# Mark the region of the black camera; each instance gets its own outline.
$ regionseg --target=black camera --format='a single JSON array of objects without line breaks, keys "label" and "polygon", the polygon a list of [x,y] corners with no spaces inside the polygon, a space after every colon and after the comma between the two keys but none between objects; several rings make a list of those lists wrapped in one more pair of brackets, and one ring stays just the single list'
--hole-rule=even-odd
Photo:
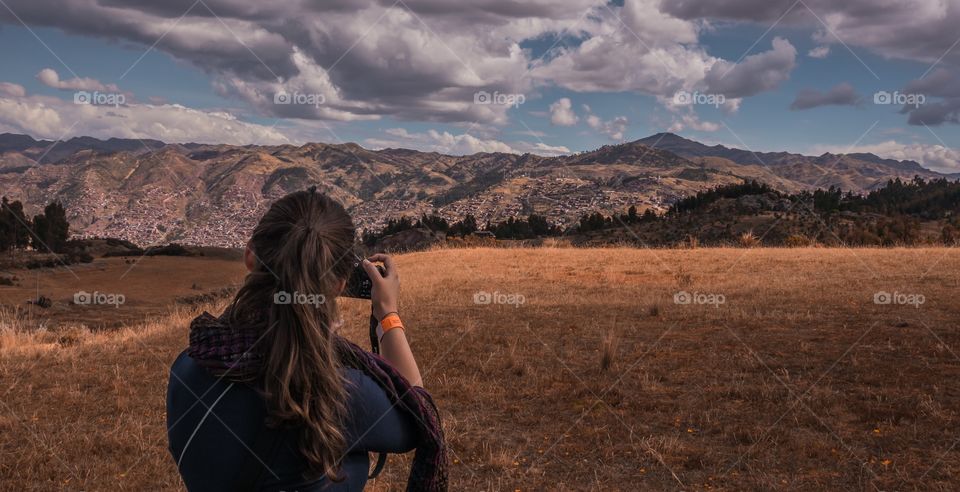
[{"label": "black camera", "polygon": [[[353,269],[348,280],[346,287],[341,295],[345,297],[364,299],[371,299],[372,293],[372,281],[364,268],[362,264],[363,259],[359,257],[355,257],[353,264]],[[385,268],[381,265],[377,265],[376,268],[381,276],[385,276]]]}]

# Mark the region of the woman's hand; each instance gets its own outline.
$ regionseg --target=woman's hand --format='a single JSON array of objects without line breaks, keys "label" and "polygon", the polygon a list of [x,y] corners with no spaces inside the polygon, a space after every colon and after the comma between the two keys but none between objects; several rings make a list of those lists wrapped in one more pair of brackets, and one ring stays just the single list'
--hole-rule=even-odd
[{"label": "woman's hand", "polygon": [[[371,298],[373,315],[381,321],[387,314],[398,311],[400,286],[399,274],[391,257],[384,254],[378,254],[370,257],[362,263],[372,282]],[[382,335],[381,342],[381,355],[401,374],[414,386],[423,386],[422,377],[405,335],[405,329],[394,329]],[[384,262],[385,273],[382,277],[373,262]]]},{"label": "woman's hand", "polygon": [[[399,311],[399,303],[400,281],[397,269],[391,257],[385,254],[378,254],[365,259],[362,264],[372,282],[371,298],[373,315],[379,320],[390,313]],[[382,276],[373,262],[383,262],[386,273]]]}]

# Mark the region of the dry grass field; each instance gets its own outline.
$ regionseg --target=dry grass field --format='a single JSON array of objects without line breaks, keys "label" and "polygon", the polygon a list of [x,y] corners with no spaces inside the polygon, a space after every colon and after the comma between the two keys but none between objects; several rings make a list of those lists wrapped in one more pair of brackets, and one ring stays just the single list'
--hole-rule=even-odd
[{"label": "dry grass field", "polygon": [[[451,490],[957,490],[960,486],[960,304],[960,249],[720,249],[716,250],[544,249],[446,249],[400,256],[403,316],[426,383],[441,408],[451,452]],[[93,332],[71,327],[73,336],[20,334],[9,314],[0,323],[0,488],[12,490],[175,490],[183,487],[165,447],[164,400],[169,365],[187,342],[186,324],[194,312],[184,310],[117,330]],[[188,289],[197,276],[206,287],[236,279],[239,264],[146,258],[122,280],[101,287],[104,291]],[[408,457],[392,456],[383,476],[370,484],[372,490],[402,490]],[[365,344],[365,307],[361,301],[344,302],[349,337]],[[63,293],[79,287],[61,274]],[[875,304],[884,291],[895,295],[889,304]],[[127,266],[121,262],[102,271],[120,274]]]},{"label": "dry grass field", "polygon": [[[245,270],[239,261],[215,257],[156,257],[103,258],[87,264],[82,263],[54,269],[21,270],[16,272],[18,286],[0,286],[0,309],[6,308],[8,316],[13,316],[12,308],[17,306],[21,308],[18,314],[29,319],[25,324],[43,326],[53,329],[82,325],[92,329],[115,328],[137,323],[167,313],[178,299],[193,299],[212,294],[225,286],[242,281]],[[73,306],[74,294],[80,292],[123,296],[123,304],[92,304],[81,307]],[[50,309],[41,309],[24,305],[27,299],[36,299],[39,294],[48,297],[54,302]]]}]

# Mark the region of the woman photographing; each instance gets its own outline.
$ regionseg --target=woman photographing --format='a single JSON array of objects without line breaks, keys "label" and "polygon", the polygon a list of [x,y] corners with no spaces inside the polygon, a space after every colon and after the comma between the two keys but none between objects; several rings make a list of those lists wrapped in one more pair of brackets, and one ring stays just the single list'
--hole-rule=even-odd
[{"label": "woman photographing", "polygon": [[[446,456],[439,416],[428,392],[422,388],[422,378],[406,337],[398,306],[400,282],[396,265],[388,255],[376,255],[361,262],[372,283],[371,301],[382,357],[367,352],[337,334],[341,321],[336,302],[353,271],[355,230],[351,218],[339,203],[313,189],[289,194],[274,203],[256,226],[243,257],[249,273],[232,302],[218,318],[206,312],[191,322],[190,345],[172,365],[167,400],[167,421],[170,450],[187,487],[190,491],[237,490],[362,490],[369,476],[369,453],[401,453],[416,449],[407,490],[446,490]],[[383,263],[383,275],[374,263]]]}]

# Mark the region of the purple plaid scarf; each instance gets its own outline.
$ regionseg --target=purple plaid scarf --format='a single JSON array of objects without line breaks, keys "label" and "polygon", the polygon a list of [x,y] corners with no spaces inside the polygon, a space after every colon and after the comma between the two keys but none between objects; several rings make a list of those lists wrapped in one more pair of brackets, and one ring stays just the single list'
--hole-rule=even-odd
[{"label": "purple plaid scarf", "polygon": [[[424,388],[413,386],[383,358],[367,351],[338,335],[334,335],[338,357],[342,366],[359,370],[375,381],[383,389],[391,403],[413,417],[417,427],[418,442],[407,484],[407,491],[447,491],[447,453],[439,413],[430,394]],[[244,327],[232,327],[227,322],[228,317],[226,313],[219,318],[205,312],[191,322],[190,329],[188,355],[215,376],[242,383],[252,384],[256,382],[264,356],[264,343],[257,343],[262,334],[262,324],[252,323]]]}]

